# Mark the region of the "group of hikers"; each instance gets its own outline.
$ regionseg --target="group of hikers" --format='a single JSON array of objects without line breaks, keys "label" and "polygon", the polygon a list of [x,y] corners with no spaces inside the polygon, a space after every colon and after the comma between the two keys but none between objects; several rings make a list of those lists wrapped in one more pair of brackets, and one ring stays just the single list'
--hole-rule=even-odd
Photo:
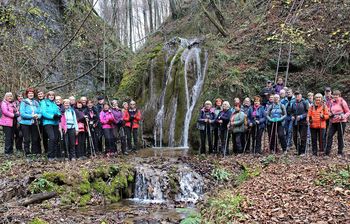
[{"label": "group of hikers", "polygon": [[331,152],[334,134],[337,134],[338,148],[338,155],[343,155],[344,143],[344,134],[350,111],[347,103],[341,96],[341,92],[338,90],[332,91],[330,87],[326,87],[323,95],[320,93],[315,94],[309,91],[305,100],[300,91],[294,91],[290,88],[285,87],[282,78],[279,78],[275,86],[272,81],[267,81],[267,84],[260,93],[259,96],[254,96],[252,105],[250,98],[245,98],[242,104],[239,98],[234,98],[233,107],[230,107],[230,103],[220,98],[216,99],[214,106],[210,100],[205,102],[203,107],[200,112],[197,122],[197,127],[200,131],[201,144],[200,153],[206,153],[206,145],[208,145],[209,153],[221,153],[224,155],[230,154],[229,146],[230,138],[232,138],[232,153],[243,153],[250,152],[256,154],[260,154],[266,151],[273,153],[279,152],[279,145],[283,152],[287,152],[294,144],[298,155],[303,155],[311,149],[313,155],[317,155],[321,152],[328,156]]},{"label": "group of hikers", "polygon": [[49,161],[60,158],[65,158],[71,160],[84,159],[90,156],[105,152],[107,156],[111,156],[117,153],[117,139],[121,144],[121,153],[126,154],[130,151],[138,150],[138,130],[141,119],[141,112],[136,107],[135,101],[123,102],[120,109],[118,100],[112,100],[110,105],[103,96],[98,96],[96,104],[91,100],[84,96],[77,100],[73,95],[67,99],[63,99],[52,91],[45,93],[28,87],[23,97],[22,93],[18,93],[14,96],[10,91],[6,93],[1,104],[1,113],[0,124],[3,128],[5,143],[5,155],[9,156],[14,153],[14,144],[17,151],[22,153],[28,157],[36,157],[45,153]]},{"label": "group of hikers", "polygon": [[[220,98],[216,99],[214,106],[210,101],[206,101],[200,112],[197,123],[201,140],[200,153],[206,153],[207,145],[210,153],[221,153],[225,156],[231,153],[243,153],[250,152],[258,155],[266,151],[273,153],[280,152],[279,147],[286,153],[294,144],[298,154],[303,156],[311,147],[313,155],[317,155],[322,151],[326,156],[330,154],[333,143],[333,137],[337,133],[338,149],[338,155],[343,155],[345,127],[350,113],[348,105],[342,97],[339,90],[332,91],[330,87],[325,88],[324,96],[320,93],[314,94],[309,92],[305,100],[300,91],[294,91],[284,86],[281,77],[274,86],[270,80],[258,96],[253,97],[253,105],[250,98],[246,98],[242,101],[235,97],[232,108],[229,102]],[[6,93],[1,104],[1,113],[0,124],[3,128],[5,143],[5,155],[13,154],[14,148],[28,157],[46,154],[49,161],[59,158],[65,158],[70,160],[81,159],[104,152],[109,156],[115,155],[118,151],[117,142],[120,142],[121,153],[126,154],[139,149],[138,138],[138,131],[141,120],[141,111],[137,109],[135,101],[123,102],[121,106],[117,100],[112,100],[110,105],[103,96],[99,96],[96,103],[83,95],[78,101],[74,96],[64,99],[51,91],[45,93],[28,87],[24,95],[18,92],[15,96],[10,92]],[[232,151],[228,148],[232,138]]]}]

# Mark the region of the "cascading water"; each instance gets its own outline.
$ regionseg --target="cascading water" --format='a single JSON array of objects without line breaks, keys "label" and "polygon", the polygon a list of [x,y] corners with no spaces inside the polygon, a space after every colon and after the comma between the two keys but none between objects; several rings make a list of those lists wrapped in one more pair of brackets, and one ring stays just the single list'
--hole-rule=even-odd
[{"label": "cascading water", "polygon": [[[203,193],[204,181],[200,175],[182,163],[172,167],[174,169],[165,169],[161,167],[154,167],[144,164],[144,165],[136,167],[136,176],[134,194],[134,199],[142,202],[161,203],[171,200],[196,203],[201,197]],[[176,193],[173,189],[177,189]]]},{"label": "cascading water", "polygon": [[145,166],[138,166],[140,167],[136,167],[136,178],[134,195],[134,199],[153,202],[154,203],[159,203],[163,202],[165,198],[164,195],[163,189],[166,187],[167,183],[163,178],[163,177],[166,173],[165,172],[158,169],[152,169],[151,167]]},{"label": "cascading water", "polygon": [[[165,110],[164,112],[165,95],[167,88],[168,83],[171,82],[172,78],[171,76],[172,74],[172,69],[175,61],[178,55],[181,51],[187,44],[188,41],[184,39],[180,39],[180,43],[179,47],[173,57],[167,72],[165,83],[160,99],[160,109],[157,114],[155,120],[154,137],[155,143],[154,147],[162,147],[163,139],[163,128],[164,116]],[[157,134],[159,137],[159,145],[157,145]],[[171,51],[168,52],[171,53]]]},{"label": "cascading water", "polygon": [[[186,101],[187,109],[185,117],[184,125],[183,140],[183,145],[184,147],[188,147],[188,139],[189,127],[192,115],[193,110],[198,99],[203,85],[207,67],[208,61],[208,55],[206,51],[205,56],[205,64],[203,70],[202,72],[202,70],[200,58],[200,54],[201,50],[198,48],[190,48],[187,53],[186,51],[185,64],[184,77],[185,83]],[[190,64],[194,59],[196,67],[197,75],[196,82],[192,88],[192,94],[191,97],[188,90],[187,73]]]},{"label": "cascading water", "polygon": [[[186,113],[184,118],[184,122],[182,140],[182,147],[188,148],[188,138],[190,122],[192,117],[193,110],[196,104],[201,92],[206,72],[208,60],[208,55],[205,51],[205,62],[203,68],[201,61],[201,50],[198,46],[199,43],[197,39],[189,40],[182,38],[175,38],[165,44],[163,49],[168,51],[167,52],[166,58],[172,57],[169,67],[164,78],[162,91],[160,97],[159,109],[155,118],[155,125],[153,130],[154,146],[157,147],[163,147],[163,142],[165,118],[169,127],[168,147],[175,147],[175,137],[177,101],[171,101],[172,109],[165,107],[165,95],[167,91],[168,84],[173,80],[172,73],[173,65],[181,52],[181,61],[184,65],[184,75],[186,103],[185,106]],[[188,77],[190,71],[193,72],[195,81],[191,89],[189,89]],[[174,46],[176,46],[176,50],[174,50]]]},{"label": "cascading water", "polygon": [[203,181],[201,176],[195,172],[190,172],[192,171],[188,167],[184,167],[180,170],[179,175],[180,182],[179,180],[180,187],[180,191],[176,196],[176,200],[178,201],[195,202],[199,200],[203,192],[203,185],[204,187]]},{"label": "cascading water", "polygon": [[169,147],[174,147],[175,145],[175,130],[176,120],[177,104],[177,97],[173,99],[172,106],[173,104],[172,113],[172,117],[171,122],[169,128]]}]

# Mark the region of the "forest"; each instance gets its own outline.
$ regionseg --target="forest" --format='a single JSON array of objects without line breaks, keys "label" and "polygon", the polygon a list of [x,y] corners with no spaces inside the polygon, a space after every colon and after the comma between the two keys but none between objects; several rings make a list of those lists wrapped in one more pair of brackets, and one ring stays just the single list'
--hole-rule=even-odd
[{"label": "forest", "polygon": [[[186,224],[211,223],[350,223],[350,131],[348,123],[350,112],[350,3],[346,0],[64,0],[0,0],[0,85],[1,102],[0,133],[0,223],[27,223],[34,224],[57,223],[177,223]],[[58,111],[56,115],[49,115],[52,106]],[[76,119],[76,126],[70,126],[69,119]],[[46,99],[39,99],[38,92],[45,94]],[[39,151],[35,152],[35,132]],[[24,115],[30,107],[30,119]],[[108,112],[113,118],[105,122]],[[52,157],[51,150],[57,150],[57,155]]]}]

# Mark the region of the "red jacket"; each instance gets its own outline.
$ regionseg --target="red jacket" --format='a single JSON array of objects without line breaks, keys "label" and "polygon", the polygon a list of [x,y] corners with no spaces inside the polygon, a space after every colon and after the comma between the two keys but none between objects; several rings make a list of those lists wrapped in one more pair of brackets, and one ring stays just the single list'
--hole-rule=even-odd
[{"label": "red jacket", "polygon": [[[316,107],[317,106],[313,105],[309,108],[308,112],[308,116],[310,123],[310,128],[317,129],[325,129],[326,127],[326,120],[330,119],[329,118],[329,114],[328,107],[324,104],[321,105]],[[322,113],[324,117],[322,118],[321,119],[321,115]]]},{"label": "red jacket", "polygon": [[[132,128],[135,129],[133,128],[138,128],[139,126],[139,122],[141,119],[141,113],[137,108],[134,115],[134,118],[132,122],[133,123]],[[127,127],[131,127],[130,114],[133,111],[130,109],[126,111],[125,111],[123,115],[123,119],[125,122],[125,126]]]}]

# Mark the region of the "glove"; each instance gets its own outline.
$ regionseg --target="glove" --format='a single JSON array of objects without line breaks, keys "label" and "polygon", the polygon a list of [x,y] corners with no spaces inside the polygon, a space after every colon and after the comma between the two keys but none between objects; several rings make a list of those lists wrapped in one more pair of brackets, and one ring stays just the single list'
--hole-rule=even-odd
[{"label": "glove", "polygon": [[61,119],[61,115],[57,114],[56,113],[53,117],[54,120],[60,120]]},{"label": "glove", "polygon": [[134,120],[134,116],[130,116],[130,121],[133,121]]},{"label": "glove", "polygon": [[279,120],[279,118],[273,118],[272,117],[271,122],[278,122]]}]

